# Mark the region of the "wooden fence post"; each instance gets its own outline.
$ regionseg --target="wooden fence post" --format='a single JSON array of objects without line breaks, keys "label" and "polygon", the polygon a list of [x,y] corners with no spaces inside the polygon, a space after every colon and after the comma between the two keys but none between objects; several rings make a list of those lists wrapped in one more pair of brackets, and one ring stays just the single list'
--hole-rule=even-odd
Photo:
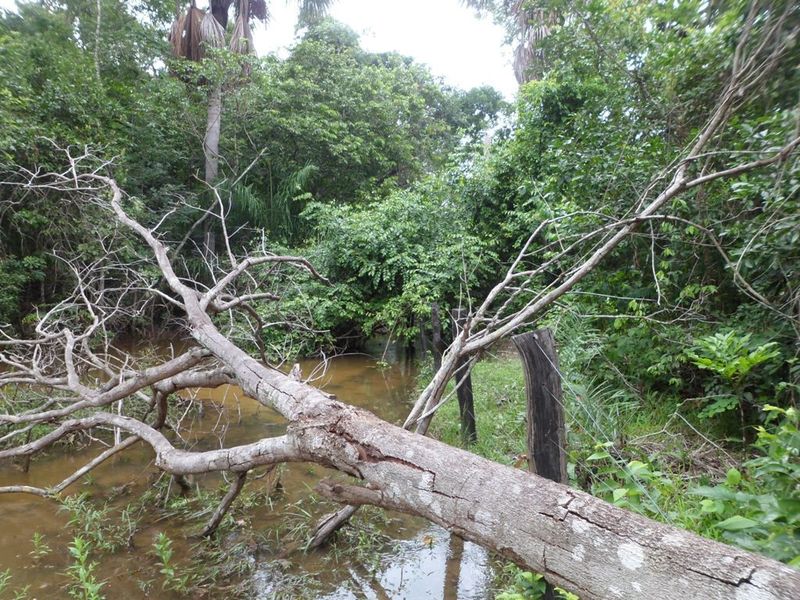
[{"label": "wooden fence post", "polygon": [[[558,368],[558,360],[553,333],[550,329],[541,329],[530,333],[513,336],[512,340],[522,358],[526,387],[527,409],[527,442],[528,464],[530,471],[548,479],[564,484],[568,483],[566,468],[566,436],[564,412],[562,401],[561,377]],[[553,600],[555,596],[554,588],[548,583],[543,600]]]},{"label": "wooden fence post", "polygon": [[443,346],[441,325],[439,309],[439,304],[435,302],[431,304],[432,351],[434,367],[433,368],[435,374],[441,366],[443,350]]},{"label": "wooden fence post", "polygon": [[[457,396],[459,404],[461,431],[462,438],[467,443],[477,443],[477,435],[472,385],[468,358],[463,358],[458,361],[454,377],[457,388]],[[460,335],[460,330],[464,322],[468,318],[469,312],[464,309],[454,309],[453,313],[454,325],[454,337]]]}]

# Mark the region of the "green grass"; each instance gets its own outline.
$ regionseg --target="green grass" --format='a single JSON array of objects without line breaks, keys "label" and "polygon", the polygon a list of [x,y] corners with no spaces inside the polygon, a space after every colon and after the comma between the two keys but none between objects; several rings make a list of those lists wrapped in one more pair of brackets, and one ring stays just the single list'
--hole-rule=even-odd
[{"label": "green grass", "polygon": [[[583,381],[581,375],[567,372],[563,383],[568,439],[569,483],[618,506],[673,525],[799,566],[800,490],[791,484],[800,474],[795,458],[800,451],[798,413],[774,408],[769,427],[760,430],[758,442],[744,454],[740,446],[726,446],[726,440],[713,439],[714,424],[695,417],[690,408],[678,413],[679,399],[672,397],[641,396],[598,380]],[[475,364],[472,374],[478,441],[468,447],[472,452],[500,463],[525,468],[526,404],[522,364],[514,354],[505,354]],[[534,600],[541,597],[539,580],[504,562],[496,568],[498,597],[507,600]],[[431,435],[453,446],[464,447],[460,432],[458,404],[454,397],[438,411],[431,425]]]},{"label": "green grass", "polygon": [[[524,377],[520,360],[514,357],[501,357],[476,363],[472,373],[472,378],[478,442],[469,447],[472,452],[503,464],[512,465],[518,456],[526,452],[525,400]],[[463,447],[460,431],[458,403],[454,397],[438,411],[431,425],[431,435],[451,445]]]}]

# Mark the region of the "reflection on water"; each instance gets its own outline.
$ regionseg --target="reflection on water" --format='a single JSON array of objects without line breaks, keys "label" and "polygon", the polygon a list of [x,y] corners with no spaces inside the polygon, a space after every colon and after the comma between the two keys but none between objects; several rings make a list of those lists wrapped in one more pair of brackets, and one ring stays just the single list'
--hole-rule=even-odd
[{"label": "reflection on water", "polygon": [[[362,564],[354,564],[343,570],[343,580],[333,585],[334,589],[316,596],[321,600],[383,600],[387,599],[428,600],[482,600],[489,597],[491,580],[491,570],[486,552],[479,546],[463,541],[437,526],[419,524],[412,538],[397,542],[392,550],[386,552],[380,557],[378,569],[367,571]],[[281,582],[281,574],[273,563],[265,563],[258,566],[255,575],[257,600],[267,600],[281,595],[280,587],[275,582]]]},{"label": "reflection on water", "polygon": [[[311,578],[322,588],[319,597],[329,600],[341,600],[351,598],[472,600],[487,598],[491,573],[486,554],[479,546],[453,538],[444,530],[425,521],[403,515],[393,515],[385,533],[397,541],[367,565],[354,563],[332,570],[322,553],[295,553],[277,563],[266,559],[255,567],[254,584],[258,598],[283,597],[276,569]],[[15,590],[30,584],[30,597],[51,598],[66,597],[64,571],[70,562],[66,548],[73,536],[66,526],[68,515],[57,510],[55,503],[27,495],[1,495],[0,506],[0,570],[10,569]],[[385,354],[382,347],[377,353],[392,364],[380,369],[375,359],[365,354],[333,358],[324,370],[318,361],[303,361],[300,366],[305,377],[313,375],[315,383],[341,400],[368,409],[390,422],[401,423],[409,409],[408,403],[415,386],[413,366],[391,347]],[[286,426],[280,416],[243,395],[235,385],[193,392],[203,405],[202,415],[188,414],[181,423],[181,437],[198,450],[238,444],[251,442],[266,436],[282,435]],[[97,577],[108,581],[103,591],[108,599],[149,597],[141,590],[140,581],[155,562],[151,550],[153,537],[162,529],[175,540],[178,563],[189,549],[189,544],[180,543],[191,531],[167,519],[140,531],[133,540],[133,547],[102,558]],[[98,498],[108,497],[111,491],[125,488],[132,494],[143,491],[151,482],[153,454],[148,448],[138,445],[93,471],[90,478],[73,485],[67,493],[87,492]],[[27,474],[10,465],[0,465],[0,484],[53,485],[101,451],[96,447],[83,450],[55,453],[35,459]],[[283,520],[288,505],[303,499],[327,471],[318,466],[287,465],[282,477],[284,493],[273,505],[255,508],[251,526],[265,532]],[[53,550],[45,559],[31,560],[33,531],[39,532]],[[197,480],[199,485],[215,489],[220,484],[220,475],[209,475]],[[174,597],[157,589],[159,598]]]}]

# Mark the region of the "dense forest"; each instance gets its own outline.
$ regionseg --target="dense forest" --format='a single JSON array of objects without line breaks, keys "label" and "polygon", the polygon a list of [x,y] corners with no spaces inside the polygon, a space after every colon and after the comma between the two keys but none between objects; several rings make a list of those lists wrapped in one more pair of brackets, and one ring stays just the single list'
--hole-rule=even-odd
[{"label": "dense forest", "polygon": [[[268,20],[264,0],[211,3],[214,13],[159,0],[45,0],[0,13],[0,313],[3,337],[0,412],[15,416],[42,409],[40,398],[17,396],[18,384],[41,384],[49,369],[69,368],[70,359],[45,361],[43,371],[22,368],[23,340],[51,338],[49,318],[81,329],[98,316],[90,309],[65,309],[76,298],[99,308],[103,328],[86,339],[148,338],[180,332],[190,311],[172,290],[189,281],[206,296],[216,327],[267,365],[291,365],[297,358],[357,352],[376,335],[416,352],[419,365],[417,414],[442,400],[458,360],[469,357],[479,426],[474,452],[510,466],[525,452],[524,398],[517,360],[507,349],[510,334],[550,326],[557,338],[565,396],[570,484],[620,507],[800,568],[800,160],[800,7],[789,1],[760,2],[701,0],[670,2],[529,0],[524,2],[464,1],[466,9],[503,24],[516,51],[519,92],[512,103],[491,87],[455,90],[407,55],[366,52],[354,31],[324,15],[329,2],[302,1],[297,40],[285,58],[254,55],[249,23]],[[149,257],[150,239],[115,220],[103,202],[83,202],[79,178],[100,173],[124,191],[124,213],[168,247],[176,281]],[[497,597],[509,600],[544,597],[542,577],[509,565],[498,568]],[[102,561],[101,547],[84,551],[75,545],[74,598],[113,597],[113,584],[96,587],[85,551]],[[272,257],[248,271],[250,289],[223,295],[221,270],[230,258],[261,254]],[[461,307],[472,317],[433,366],[432,312],[441,312],[447,338],[450,311]],[[433,420],[431,435],[458,447],[458,406],[450,401]],[[0,443],[11,451],[24,430],[20,421],[0,416]],[[193,594],[191,580],[161,570],[177,591]],[[33,433],[47,437],[58,423],[42,417]]]}]

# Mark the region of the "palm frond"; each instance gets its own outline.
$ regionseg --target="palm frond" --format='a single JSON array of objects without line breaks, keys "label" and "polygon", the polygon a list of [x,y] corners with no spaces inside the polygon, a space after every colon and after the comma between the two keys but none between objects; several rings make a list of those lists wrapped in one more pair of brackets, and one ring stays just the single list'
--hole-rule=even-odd
[{"label": "palm frond", "polygon": [[258,20],[264,23],[268,22],[270,18],[270,13],[266,0],[251,0],[249,4],[249,9],[250,17]]},{"label": "palm frond", "polygon": [[183,29],[181,33],[180,47],[180,51],[178,55],[191,60],[201,60],[203,56],[202,40],[200,36],[200,26],[206,13],[198,8],[191,6],[183,19]]},{"label": "palm frond", "polygon": [[250,27],[246,12],[237,16],[229,47],[231,51],[238,54],[247,55],[255,54],[254,42],[252,32]]},{"label": "palm frond", "polygon": [[328,10],[333,3],[333,0],[300,0],[299,5],[298,26],[307,26],[318,22],[326,15]]},{"label": "palm frond", "polygon": [[268,207],[267,202],[263,198],[256,195],[253,191],[251,185],[245,185],[240,183],[229,186],[222,186],[222,194],[228,196],[231,209],[231,215],[233,222],[242,223],[248,223],[253,226],[258,227],[264,227],[267,223],[266,214]]},{"label": "palm frond", "polygon": [[319,170],[315,165],[309,163],[304,166],[287,177],[279,188],[280,192],[287,196],[295,196],[304,190],[310,181],[312,176]]},{"label": "palm frond", "polygon": [[223,27],[217,19],[212,13],[206,13],[203,18],[200,25],[200,35],[202,43],[207,47],[222,48],[225,43],[225,33]]},{"label": "palm frond", "polygon": [[309,163],[282,180],[275,191],[270,190],[267,196],[260,196],[253,190],[252,185],[239,184],[221,187],[222,196],[228,198],[231,209],[230,217],[233,223],[246,224],[269,231],[273,235],[289,239],[297,232],[297,216],[302,210],[304,202],[311,196],[305,191],[317,168]]},{"label": "palm frond", "polygon": [[177,15],[171,26],[169,37],[169,42],[174,56],[178,57],[182,56],[182,40],[186,17],[186,13],[182,13]]}]

